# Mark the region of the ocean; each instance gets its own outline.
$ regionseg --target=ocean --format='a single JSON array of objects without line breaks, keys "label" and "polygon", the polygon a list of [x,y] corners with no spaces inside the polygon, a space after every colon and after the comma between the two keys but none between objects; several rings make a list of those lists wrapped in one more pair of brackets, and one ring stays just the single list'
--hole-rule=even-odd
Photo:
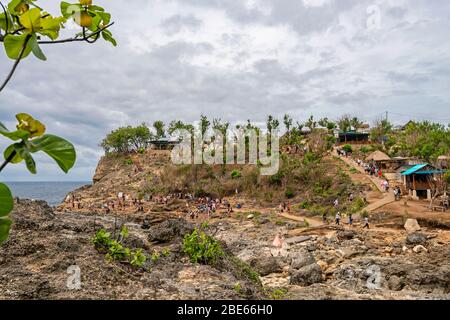
[{"label": "ocean", "polygon": [[17,197],[25,199],[43,200],[49,203],[49,205],[54,206],[60,204],[68,193],[80,187],[92,183],[90,182],[5,182],[11,190],[14,197]]}]

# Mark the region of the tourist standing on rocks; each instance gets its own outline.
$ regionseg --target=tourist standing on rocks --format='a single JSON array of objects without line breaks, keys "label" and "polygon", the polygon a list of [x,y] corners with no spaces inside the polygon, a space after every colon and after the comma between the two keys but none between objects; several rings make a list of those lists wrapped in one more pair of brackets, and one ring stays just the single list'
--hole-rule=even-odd
[{"label": "tourist standing on rocks", "polygon": [[326,224],[327,224],[328,220],[327,222],[327,213],[324,213],[322,217],[323,223]]},{"label": "tourist standing on rocks", "polygon": [[351,212],[348,217],[349,221],[349,224],[351,228],[353,225],[353,217]]},{"label": "tourist standing on rocks", "polygon": [[340,225],[341,216],[339,212],[336,214],[336,216],[335,221],[336,219],[336,225]]}]

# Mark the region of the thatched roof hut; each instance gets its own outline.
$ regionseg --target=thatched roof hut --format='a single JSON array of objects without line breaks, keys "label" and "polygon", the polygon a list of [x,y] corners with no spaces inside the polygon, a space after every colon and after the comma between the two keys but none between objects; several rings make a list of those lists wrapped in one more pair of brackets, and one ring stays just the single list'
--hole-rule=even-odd
[{"label": "thatched roof hut", "polygon": [[381,151],[375,151],[366,158],[367,161],[383,162],[390,161],[391,159],[390,157]]}]

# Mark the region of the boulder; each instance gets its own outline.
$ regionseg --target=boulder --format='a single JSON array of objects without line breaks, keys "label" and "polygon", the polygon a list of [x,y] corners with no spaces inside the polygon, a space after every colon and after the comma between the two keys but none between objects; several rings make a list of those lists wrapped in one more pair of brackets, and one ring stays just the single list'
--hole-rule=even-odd
[{"label": "boulder", "polygon": [[393,275],[395,276],[391,276],[388,281],[388,286],[390,290],[395,291],[399,291],[403,289],[404,283],[403,285],[403,281],[400,277]]},{"label": "boulder", "polygon": [[308,265],[293,273],[290,278],[290,284],[294,285],[309,286],[317,283],[321,283],[323,281],[322,276],[322,270],[320,266],[316,263],[315,263]]},{"label": "boulder", "polygon": [[417,220],[415,219],[408,219],[405,223],[404,227],[408,234],[411,234],[416,232],[421,231],[421,228]]},{"label": "boulder", "polygon": [[254,270],[258,272],[261,276],[266,276],[275,273],[281,273],[283,270],[283,268],[276,257],[269,257],[268,258],[256,259],[256,258],[252,260],[250,264]]},{"label": "boulder", "polygon": [[427,236],[421,233],[416,232],[408,235],[406,239],[406,243],[410,245],[418,245],[423,244],[427,242]]},{"label": "boulder", "polygon": [[148,232],[148,240],[151,242],[166,243],[171,241],[177,238],[183,237],[187,234],[192,232],[194,230],[193,225],[189,223],[183,219],[170,219],[172,220],[167,220],[157,225],[150,228]]},{"label": "boulder", "polygon": [[292,258],[291,269],[296,270],[300,269],[304,267],[312,264],[316,262],[316,261],[312,254],[306,250],[302,250]]},{"label": "boulder", "polygon": [[338,239],[343,240],[350,240],[354,238],[358,235],[356,231],[352,230],[341,230],[337,232],[337,235]]}]

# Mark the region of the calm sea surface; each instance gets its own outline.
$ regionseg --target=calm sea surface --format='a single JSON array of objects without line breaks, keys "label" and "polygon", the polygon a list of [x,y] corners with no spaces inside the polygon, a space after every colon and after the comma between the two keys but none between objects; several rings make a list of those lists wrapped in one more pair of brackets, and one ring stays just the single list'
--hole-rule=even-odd
[{"label": "calm sea surface", "polygon": [[68,193],[80,187],[91,183],[89,182],[6,182],[12,192],[14,197],[38,200],[43,200],[48,202],[52,206],[60,204]]}]

